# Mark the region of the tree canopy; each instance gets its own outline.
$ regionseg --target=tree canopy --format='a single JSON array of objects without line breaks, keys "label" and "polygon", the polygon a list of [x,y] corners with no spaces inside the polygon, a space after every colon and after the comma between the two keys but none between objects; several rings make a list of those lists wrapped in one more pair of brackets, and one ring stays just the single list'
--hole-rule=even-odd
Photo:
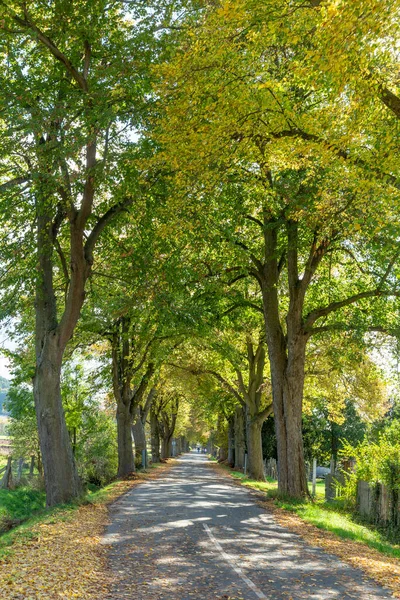
[{"label": "tree canopy", "polygon": [[[0,80],[0,318],[19,344],[14,356],[13,410],[31,398],[28,428],[37,428],[49,506],[80,495],[82,477],[105,482],[113,470],[126,477],[142,462],[150,433],[153,456],[167,458],[177,440],[206,441],[207,435],[241,469],[244,455],[252,477],[264,479],[263,447],[277,449],[279,491],[301,498],[308,494],[305,459],[312,451],[337,456],[340,434],[353,443],[390,409],[393,384],[372,350],[389,340],[388,353],[395,352],[399,332],[400,202],[398,42],[400,9],[399,1],[229,0],[218,2],[151,2],[27,3],[12,0],[1,3]],[[100,469],[90,469],[97,449],[105,458]],[[272,417],[275,429],[269,444],[262,440]],[[114,437],[109,455],[103,438]],[[97,385],[102,388],[102,400],[93,393]]]}]

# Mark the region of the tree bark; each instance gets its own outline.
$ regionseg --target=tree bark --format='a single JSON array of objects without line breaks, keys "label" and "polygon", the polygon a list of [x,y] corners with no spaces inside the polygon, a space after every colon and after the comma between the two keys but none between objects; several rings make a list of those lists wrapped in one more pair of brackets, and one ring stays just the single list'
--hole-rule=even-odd
[{"label": "tree bark", "polygon": [[60,385],[61,371],[61,357],[54,347],[58,340],[54,338],[46,341],[45,347],[41,354],[41,360],[37,367],[34,384],[35,404],[43,468],[45,480],[47,506],[53,506],[59,503],[66,503],[81,494],[81,486],[76,468],[62,404]]},{"label": "tree bark", "polygon": [[264,230],[265,252],[265,263],[258,265],[257,277],[261,287],[266,335],[272,383],[273,407],[274,411],[278,461],[278,486],[281,493],[300,498],[308,495],[302,435],[302,407],[305,369],[305,354],[308,337],[302,326],[302,313],[305,292],[312,275],[312,270],[320,256],[311,253],[302,281],[298,278],[297,253],[297,224],[287,222],[288,242],[287,261],[290,302],[286,318],[287,332],[285,336],[280,320],[278,289],[279,278],[277,228],[276,223],[266,220]]},{"label": "tree bark", "polygon": [[125,477],[135,470],[131,427],[132,423],[131,404],[131,375],[129,361],[130,349],[128,335],[128,325],[125,320],[120,320],[116,325],[112,340],[112,371],[114,396],[117,404],[116,414],[117,420],[118,460],[118,477]]},{"label": "tree bark", "polygon": [[252,340],[249,336],[247,340],[248,378],[248,383],[246,387],[241,372],[237,371],[240,390],[246,405],[246,427],[247,449],[247,470],[251,477],[260,480],[265,480],[263,463],[262,448],[262,441],[261,432],[263,423],[272,412],[272,406],[270,403],[262,409],[263,401],[264,371],[265,363],[265,344],[263,340],[259,341],[256,348]]},{"label": "tree bark", "polygon": [[[131,408],[134,412],[135,418],[132,426],[132,430],[135,446],[135,461],[137,465],[142,465],[142,452],[147,450],[147,444],[145,428],[147,417],[153,402],[156,395],[156,389],[154,385],[147,396],[144,406],[141,405],[139,400],[139,404],[135,405],[138,400],[134,396],[135,403]],[[143,395],[153,371],[153,366],[151,362],[150,370],[148,369],[142,381],[144,379],[142,396]],[[140,385],[136,392],[136,396],[139,394]]]},{"label": "tree bark", "polygon": [[238,405],[235,410],[234,422],[235,436],[235,459],[234,468],[237,470],[242,470],[244,467],[244,458],[246,446],[245,434],[244,417],[244,410],[242,406]]},{"label": "tree bark", "polygon": [[118,471],[117,476],[122,478],[127,476],[131,473],[135,471],[135,465],[134,461],[132,440],[131,423],[131,416],[129,408],[129,405],[125,405],[123,402],[119,402],[117,408],[117,429],[118,451]]},{"label": "tree bark", "polygon": [[170,402],[171,409],[171,413],[168,413],[165,409],[161,411],[161,419],[160,428],[162,436],[162,442],[161,455],[163,459],[168,458],[172,456],[172,441],[175,429],[176,422],[179,405],[179,399],[175,398]]},{"label": "tree bark", "polygon": [[152,463],[159,463],[161,458],[160,453],[160,431],[158,419],[155,409],[152,407],[150,410],[150,419],[151,437],[152,459]]},{"label": "tree bark", "polygon": [[142,422],[141,407],[137,406],[136,408],[134,421],[132,425],[132,431],[134,440],[135,450],[135,462],[136,466],[142,465],[142,454],[143,450],[146,450],[146,446],[145,423]]},{"label": "tree bark", "polygon": [[262,448],[262,440],[261,433],[263,420],[257,419],[250,419],[248,425],[248,474],[250,478],[260,481],[264,481],[265,479],[263,459]]},{"label": "tree bark", "polygon": [[170,458],[172,455],[172,435],[166,434],[162,436],[161,451],[161,458],[164,459]]},{"label": "tree bark", "polygon": [[228,449],[227,460],[229,465],[233,468],[235,461],[235,435],[234,418],[233,416],[228,419]]},{"label": "tree bark", "polygon": [[[71,444],[66,425],[61,395],[61,369],[64,350],[76,324],[75,315],[59,324],[57,318],[56,298],[53,282],[53,257],[54,227],[48,201],[39,195],[36,203],[37,209],[37,222],[38,274],[36,288],[35,311],[36,321],[35,330],[36,368],[33,383],[35,406],[46,491],[46,500],[48,507],[60,503],[65,503],[78,496],[82,491],[72,451]],[[74,301],[79,307],[76,320],[83,302],[83,286],[80,293],[78,284],[74,294],[70,291],[63,317],[63,320]]]}]

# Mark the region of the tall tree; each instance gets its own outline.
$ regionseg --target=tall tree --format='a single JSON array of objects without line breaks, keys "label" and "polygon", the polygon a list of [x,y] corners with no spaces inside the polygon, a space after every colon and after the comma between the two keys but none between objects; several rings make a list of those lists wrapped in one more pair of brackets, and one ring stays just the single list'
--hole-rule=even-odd
[{"label": "tall tree", "polygon": [[399,161],[393,153],[386,153],[382,140],[394,116],[387,115],[384,123],[372,112],[364,111],[342,89],[331,95],[329,80],[308,57],[315,42],[313,35],[320,14],[305,3],[288,13],[286,2],[244,2],[236,1],[209,8],[183,42],[180,52],[159,72],[163,80],[158,89],[164,101],[165,118],[160,121],[159,139],[165,145],[159,159],[171,165],[188,221],[202,233],[210,248],[203,278],[235,272],[234,280],[249,276],[257,281],[262,302],[271,374],[277,443],[280,491],[296,496],[307,495],[301,427],[306,348],[310,337],[341,329],[387,330],[394,326],[389,318],[397,313],[399,260],[397,222]]},{"label": "tall tree", "polygon": [[[72,454],[61,403],[60,376],[63,354],[76,326],[84,300],[86,283],[92,272],[95,247],[102,232],[115,217],[134,202],[139,187],[132,177],[128,189],[121,185],[120,159],[123,149],[116,144],[123,128],[139,124],[138,114],[143,107],[148,81],[146,74],[150,55],[146,41],[146,27],[140,22],[141,9],[128,9],[121,1],[110,5],[101,0],[95,0],[88,5],[73,8],[69,2],[53,3],[50,7],[39,3],[3,2],[0,8],[2,23],[1,61],[2,65],[1,97],[7,128],[4,132],[3,146],[8,150],[1,167],[2,221],[8,225],[12,207],[17,207],[13,226],[23,247],[17,252],[30,262],[30,251],[34,257],[33,282],[36,288],[36,367],[34,379],[35,403],[43,461],[48,505],[67,501],[80,494],[80,486]],[[25,226],[30,222],[34,229]]]}]

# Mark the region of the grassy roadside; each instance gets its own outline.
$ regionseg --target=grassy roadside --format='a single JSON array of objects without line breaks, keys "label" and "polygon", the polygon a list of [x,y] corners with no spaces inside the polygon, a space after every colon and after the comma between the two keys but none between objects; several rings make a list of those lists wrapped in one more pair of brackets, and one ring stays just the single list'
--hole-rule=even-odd
[{"label": "grassy roadside", "polygon": [[145,472],[139,472],[134,479],[115,482],[95,492],[89,492],[80,503],[67,505],[45,510],[28,520],[18,527],[0,537],[0,597],[13,599],[25,598],[72,598],[99,599],[102,591],[106,592],[108,584],[107,575],[104,569],[105,548],[101,543],[101,537],[108,520],[108,510],[107,505],[137,485],[150,479],[154,479],[172,466],[173,460],[165,464],[154,465]]},{"label": "grassy roadside", "polygon": [[[236,479],[240,480],[241,484],[250,487],[259,491],[264,492],[270,497],[275,497],[277,494],[277,481],[273,479],[267,477],[267,480],[264,482],[260,482],[250,479],[245,475],[241,472],[232,470],[228,467],[222,466]],[[325,496],[325,483],[322,479],[316,482],[316,499],[323,499]],[[313,484],[309,483],[310,494],[311,493]]]},{"label": "grassy roadside", "polygon": [[43,523],[54,523],[59,520],[64,521],[68,518],[73,516],[74,512],[84,505],[108,504],[118,497],[131,489],[136,484],[151,478],[158,472],[165,469],[166,464],[158,463],[150,466],[146,471],[140,471],[135,474],[134,478],[126,480],[119,480],[101,488],[93,489],[88,489],[82,498],[76,502],[47,509],[46,505],[45,492],[26,487],[20,487],[13,490],[0,490],[0,521],[3,514],[7,514],[7,518],[24,521],[18,527],[2,533],[0,529],[0,560],[10,552],[10,546],[16,541],[22,541],[25,537],[29,539],[32,528]]},{"label": "grassy roadside", "polygon": [[394,597],[400,598],[400,546],[387,541],[379,531],[371,527],[367,527],[354,521],[351,514],[337,505],[325,503],[323,495],[317,493],[316,502],[298,502],[287,499],[283,500],[277,498],[277,486],[275,481],[259,482],[250,479],[241,473],[233,471],[228,467],[214,463],[214,467],[222,473],[231,477],[237,484],[245,486],[257,492],[257,500],[259,504],[274,514],[277,521],[283,526],[298,534],[310,543],[338,556],[353,566],[363,569],[367,575],[391,589]]}]

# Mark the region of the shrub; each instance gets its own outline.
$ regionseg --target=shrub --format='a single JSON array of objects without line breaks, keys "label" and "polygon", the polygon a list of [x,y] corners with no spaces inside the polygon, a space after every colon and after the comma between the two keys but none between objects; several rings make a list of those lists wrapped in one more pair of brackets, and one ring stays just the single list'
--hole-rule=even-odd
[{"label": "shrub", "polygon": [[116,475],[118,462],[116,425],[113,419],[103,411],[98,410],[85,417],[83,425],[83,431],[77,445],[76,456],[79,471],[80,475],[85,482],[101,486],[111,481]]}]

